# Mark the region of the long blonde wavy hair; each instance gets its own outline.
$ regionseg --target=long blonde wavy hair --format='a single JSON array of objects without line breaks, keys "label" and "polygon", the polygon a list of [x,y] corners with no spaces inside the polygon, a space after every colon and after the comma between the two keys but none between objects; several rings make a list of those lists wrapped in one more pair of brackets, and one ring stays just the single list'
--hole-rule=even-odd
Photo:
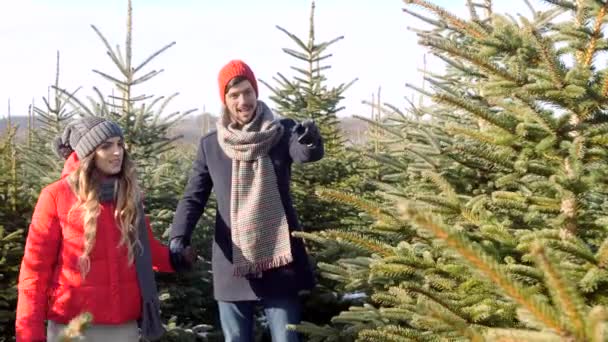
[{"label": "long blonde wavy hair", "polygon": [[[95,245],[97,229],[97,220],[101,210],[99,198],[99,191],[102,175],[95,166],[95,152],[80,160],[79,166],[67,179],[68,183],[73,192],[77,196],[78,200],[70,210],[83,209],[84,245],[83,253],[78,260],[82,276],[84,279],[90,270],[90,255]],[[136,226],[138,203],[141,199],[134,165],[125,149],[122,164],[121,172],[116,175],[115,198],[115,206],[114,217],[121,232],[121,238],[117,247],[127,246],[129,264],[133,264],[134,260],[135,250],[139,244],[138,230]]]}]

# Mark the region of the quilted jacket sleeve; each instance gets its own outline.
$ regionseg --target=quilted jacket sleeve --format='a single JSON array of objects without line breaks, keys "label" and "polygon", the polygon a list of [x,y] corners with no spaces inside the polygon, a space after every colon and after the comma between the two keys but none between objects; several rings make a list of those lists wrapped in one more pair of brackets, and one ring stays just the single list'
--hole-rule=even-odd
[{"label": "quilted jacket sleeve", "polygon": [[57,214],[55,197],[47,189],[43,189],[37,202],[29,229],[23,258],[20,270],[18,286],[18,300],[16,316],[16,341],[21,342],[46,341],[45,334],[45,323],[48,301],[49,283],[53,273],[61,243],[62,236]]},{"label": "quilted jacket sleeve", "polygon": [[146,217],[146,223],[152,258],[153,269],[158,272],[164,272],[168,273],[175,272],[170,263],[168,247],[164,245],[155,237],[151,228],[149,219],[150,218]]}]

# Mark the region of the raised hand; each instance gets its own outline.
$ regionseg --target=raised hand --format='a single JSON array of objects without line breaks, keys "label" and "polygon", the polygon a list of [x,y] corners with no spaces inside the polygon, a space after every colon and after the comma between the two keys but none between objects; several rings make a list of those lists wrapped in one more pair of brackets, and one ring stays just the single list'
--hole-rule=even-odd
[{"label": "raised hand", "polygon": [[293,129],[293,132],[298,135],[298,143],[309,145],[310,144],[314,144],[318,141],[320,137],[320,133],[314,121],[309,119],[297,124]]}]

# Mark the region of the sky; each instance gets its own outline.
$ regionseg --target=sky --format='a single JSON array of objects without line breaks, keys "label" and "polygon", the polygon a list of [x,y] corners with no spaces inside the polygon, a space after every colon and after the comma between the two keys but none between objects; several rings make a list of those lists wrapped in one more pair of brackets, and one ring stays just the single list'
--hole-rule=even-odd
[{"label": "sky", "polygon": [[[282,52],[283,48],[296,48],[293,41],[275,27],[280,26],[304,39],[308,36],[310,0],[133,0],[133,56],[135,66],[166,44],[177,42],[147,66],[146,71],[164,69],[161,74],[134,89],[136,94],[167,96],[178,91],[180,95],[170,104],[168,112],[196,109],[217,114],[221,104],[217,87],[217,75],[221,67],[232,59],[241,59],[251,66],[257,78],[274,85],[273,77],[279,72],[287,76],[294,75],[289,66],[302,66],[295,59]],[[26,115],[29,103],[43,108],[42,98],[47,96],[50,85],[54,83],[57,50],[60,54],[60,86],[68,90],[82,89],[76,94],[81,98],[93,94],[92,87],[96,86],[108,95],[112,85],[91,70],[96,69],[112,75],[118,75],[118,71],[106,54],[106,48],[90,26],[95,25],[112,45],[125,46],[127,0],[2,0],[0,6],[0,117],[7,115],[9,99],[12,115]],[[402,12],[403,0],[316,0],[315,26],[317,42],[328,41],[339,36],[345,37],[327,50],[334,55],[328,60],[332,67],[327,73],[329,86],[358,80],[344,95],[342,116],[369,115],[370,108],[360,102],[368,99],[381,88],[382,100],[400,107],[405,105],[404,98],[413,95],[404,83],[421,84],[423,60],[426,50],[417,44],[417,37],[407,27],[422,27],[422,22]],[[496,13],[531,13],[521,0],[494,0]],[[466,0],[436,0],[432,2],[462,16],[467,16]],[[270,89],[259,83],[261,100],[269,101]],[[441,68],[440,62],[428,56],[428,69]]]}]

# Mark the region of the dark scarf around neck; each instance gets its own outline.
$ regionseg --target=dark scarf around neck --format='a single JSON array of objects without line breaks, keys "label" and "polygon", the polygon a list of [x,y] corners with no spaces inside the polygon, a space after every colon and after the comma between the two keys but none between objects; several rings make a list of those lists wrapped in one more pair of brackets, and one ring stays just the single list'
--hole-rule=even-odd
[{"label": "dark scarf around neck", "polygon": [[[149,238],[148,237],[144,210],[142,201],[138,201],[137,206],[138,210],[136,224],[141,247],[135,251],[135,264],[142,300],[142,310],[141,317],[138,322],[142,337],[151,341],[159,339],[163,335],[165,331],[160,318],[160,303],[158,298],[157,287],[153,270]],[[100,186],[99,195],[100,202],[106,202],[115,200],[118,183],[115,178],[103,179]]]}]

